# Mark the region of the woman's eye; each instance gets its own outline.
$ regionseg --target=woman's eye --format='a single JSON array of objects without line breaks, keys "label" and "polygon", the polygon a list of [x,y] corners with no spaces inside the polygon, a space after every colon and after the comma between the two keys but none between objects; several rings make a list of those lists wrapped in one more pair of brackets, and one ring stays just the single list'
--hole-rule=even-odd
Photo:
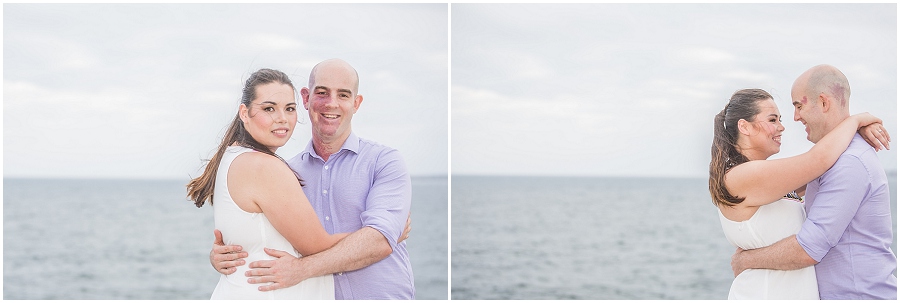
[{"label": "woman's eye", "polygon": [[290,107],[289,106],[286,110],[289,112],[292,112],[296,110],[296,108]]},{"label": "woman's eye", "polygon": [[270,112],[274,111],[274,108],[270,107],[266,107],[265,109],[264,107],[264,111]]}]

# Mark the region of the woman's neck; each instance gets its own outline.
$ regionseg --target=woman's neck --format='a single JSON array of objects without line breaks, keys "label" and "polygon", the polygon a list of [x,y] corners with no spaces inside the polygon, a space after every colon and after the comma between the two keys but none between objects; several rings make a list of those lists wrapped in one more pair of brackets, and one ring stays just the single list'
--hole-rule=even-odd
[{"label": "woman's neck", "polygon": [[771,155],[757,149],[748,148],[746,149],[741,149],[740,152],[751,161],[758,160],[764,160],[768,159]]}]

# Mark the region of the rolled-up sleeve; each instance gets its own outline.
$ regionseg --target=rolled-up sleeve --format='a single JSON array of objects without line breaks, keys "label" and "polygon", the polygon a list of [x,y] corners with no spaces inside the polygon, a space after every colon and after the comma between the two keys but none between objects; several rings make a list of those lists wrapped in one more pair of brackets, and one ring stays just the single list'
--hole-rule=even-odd
[{"label": "rolled-up sleeve", "polygon": [[372,186],[367,195],[365,209],[360,216],[363,225],[376,229],[386,237],[392,249],[396,251],[397,241],[403,230],[411,207],[411,181],[404,162],[398,151],[391,149],[380,154],[376,162],[375,175]]},{"label": "rolled-up sleeve", "polygon": [[809,256],[818,262],[838,243],[859,208],[861,203],[869,190],[869,175],[860,159],[852,155],[845,154],[841,156],[834,166],[819,178],[819,187],[817,192],[809,203],[813,203],[797,237],[799,243]]}]

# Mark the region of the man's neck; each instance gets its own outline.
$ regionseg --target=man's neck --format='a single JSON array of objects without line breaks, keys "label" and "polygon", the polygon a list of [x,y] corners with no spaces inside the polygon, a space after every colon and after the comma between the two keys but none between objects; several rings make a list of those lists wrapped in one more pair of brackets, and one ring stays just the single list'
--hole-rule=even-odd
[{"label": "man's neck", "polygon": [[332,140],[326,140],[322,138],[318,138],[314,135],[312,140],[313,148],[317,154],[325,161],[327,161],[331,155],[339,151],[343,145],[349,137],[349,132],[346,135],[340,138]]},{"label": "man's neck", "polygon": [[849,114],[844,114],[842,115],[838,115],[826,120],[824,125],[825,129],[825,133],[823,134],[827,134],[834,130],[835,128],[847,118],[849,117]]}]

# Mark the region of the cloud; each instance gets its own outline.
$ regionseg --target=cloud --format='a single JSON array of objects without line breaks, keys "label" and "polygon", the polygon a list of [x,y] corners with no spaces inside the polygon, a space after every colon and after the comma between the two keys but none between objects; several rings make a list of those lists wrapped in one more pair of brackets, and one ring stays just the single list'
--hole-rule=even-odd
[{"label": "cloud", "polygon": [[[28,64],[35,64],[31,67],[45,67],[52,66],[61,69],[77,69],[82,70],[97,66],[100,61],[96,53],[94,53],[90,47],[80,42],[72,41],[70,39],[38,33],[24,32],[10,32],[5,34],[4,38],[5,42],[5,52],[10,55],[25,59]],[[7,62],[15,66],[20,65],[12,62]]]},{"label": "cloud", "polygon": [[255,49],[265,49],[275,51],[295,51],[304,49],[304,44],[300,41],[291,37],[281,35],[273,33],[253,33],[247,37],[246,42]]},{"label": "cloud", "polygon": [[727,78],[749,83],[759,83],[770,82],[774,79],[768,74],[763,72],[757,72],[745,70],[738,70],[734,71],[726,72],[723,76]]},{"label": "cloud", "polygon": [[708,47],[692,47],[679,50],[680,59],[697,64],[720,64],[733,62],[737,56],[725,50]]},{"label": "cloud", "polygon": [[[519,174],[548,174],[705,176],[708,163],[712,118],[720,111],[734,91],[744,88],[763,88],[774,95],[781,108],[787,111],[790,85],[796,76],[813,65],[828,62],[851,74],[856,108],[883,112],[889,126],[896,121],[896,5],[659,4],[526,5],[465,5],[453,6],[452,144],[454,173]],[[784,147],[780,155],[795,155],[810,148],[787,118]],[[896,158],[889,155],[883,158],[887,167],[896,167]],[[856,43],[828,43],[825,48],[822,41],[852,41]],[[810,10],[826,18],[808,18]],[[846,28],[866,28],[862,32]]]},{"label": "cloud", "polygon": [[[234,116],[244,82],[253,71],[264,67],[282,70],[290,75],[298,88],[306,85],[309,69],[321,60],[338,57],[351,62],[364,76],[366,104],[354,121],[354,131],[365,133],[365,137],[401,150],[413,175],[436,174],[447,170],[447,62],[447,4],[249,4],[47,5],[13,4],[4,6],[4,175],[13,176],[181,178],[196,168],[218,143],[224,129]],[[291,156],[305,146],[309,137],[308,124],[301,124],[288,146],[278,151]]]}]

